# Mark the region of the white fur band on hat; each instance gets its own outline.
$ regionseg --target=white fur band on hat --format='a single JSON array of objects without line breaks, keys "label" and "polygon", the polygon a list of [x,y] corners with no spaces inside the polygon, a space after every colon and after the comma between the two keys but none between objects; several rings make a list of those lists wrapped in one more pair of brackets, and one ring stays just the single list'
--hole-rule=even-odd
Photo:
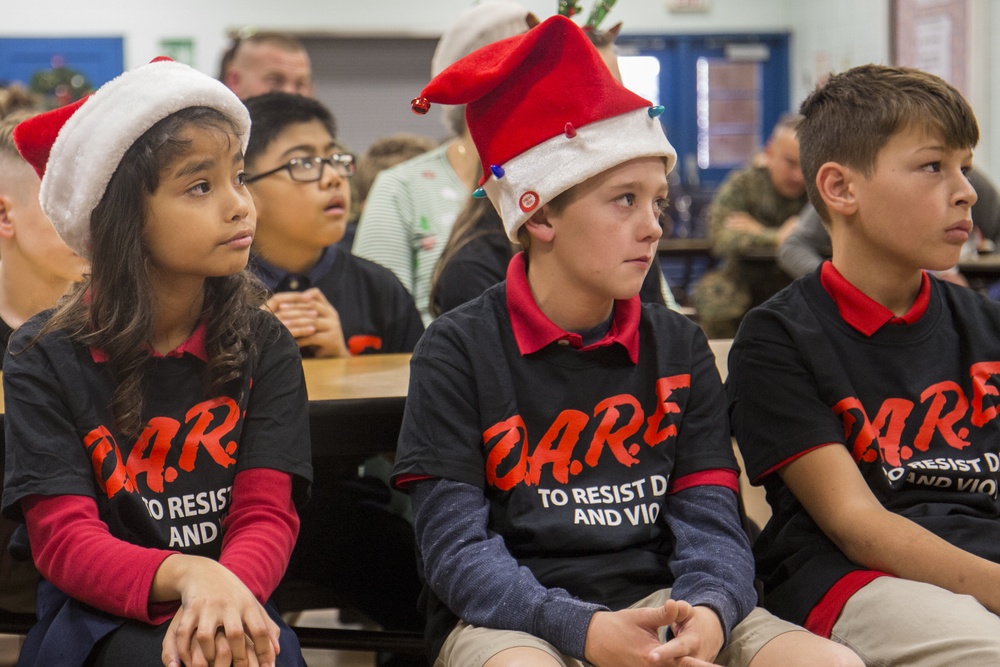
[{"label": "white fur band on hat", "polygon": [[517,229],[532,216],[537,209],[571,187],[626,161],[641,157],[664,157],[668,173],[676,163],[676,152],[667,139],[658,118],[650,117],[647,107],[575,128],[571,135],[560,134],[537,145],[504,163],[502,179],[492,175],[482,186],[501,215],[509,240],[517,242]]},{"label": "white fur band on hat", "polygon": [[184,108],[202,106],[216,109],[231,119],[238,128],[242,149],[246,148],[250,130],[249,114],[240,100],[224,84],[183,64],[168,60],[158,60],[123,73],[97,90],[65,122],[52,146],[41,183],[39,196],[42,208],[63,240],[81,257],[90,258],[90,216],[103,196],[109,182],[125,153],[139,137],[160,120]]}]

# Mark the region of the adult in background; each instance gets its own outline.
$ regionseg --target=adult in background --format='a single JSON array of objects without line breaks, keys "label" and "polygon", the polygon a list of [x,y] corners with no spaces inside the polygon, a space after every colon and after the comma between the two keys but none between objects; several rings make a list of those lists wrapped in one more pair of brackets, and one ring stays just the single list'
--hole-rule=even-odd
[{"label": "adult in background", "polygon": [[244,36],[238,33],[233,39],[233,43],[223,56],[220,67],[220,79],[242,100],[269,92],[277,91],[313,97],[314,93],[310,57],[304,46],[298,38],[287,33],[271,31],[261,31]]},{"label": "adult in background", "polygon": [[407,133],[398,133],[377,139],[371,144],[366,152],[358,159],[357,170],[352,180],[354,205],[352,218],[348,223],[344,236],[337,244],[347,251],[351,250],[356,232],[359,218],[376,176],[384,170],[434,149],[437,145],[436,141],[430,137]]},{"label": "adult in background", "polygon": [[746,310],[761,303],[788,284],[790,278],[772,261],[748,261],[750,254],[775,252],[794,227],[799,213],[806,204],[805,186],[799,162],[797,127],[802,119],[796,115],[785,115],[776,125],[765,147],[763,163],[730,175],[721,187],[709,210],[708,231],[713,254],[723,261],[719,269],[706,273],[695,288],[694,299],[699,321],[709,338],[733,338]]},{"label": "adult in background", "polygon": [[[429,297],[432,274],[456,219],[478,182],[481,172],[477,150],[465,125],[464,105],[445,109],[444,120],[455,137],[437,148],[380,173],[373,184],[360,219],[352,251],[357,255],[391,269],[412,295],[425,324],[432,319],[429,309]],[[432,76],[436,75],[458,59],[485,45],[524,32],[537,21],[523,6],[511,0],[488,0],[464,11],[438,42],[432,61]]]}]

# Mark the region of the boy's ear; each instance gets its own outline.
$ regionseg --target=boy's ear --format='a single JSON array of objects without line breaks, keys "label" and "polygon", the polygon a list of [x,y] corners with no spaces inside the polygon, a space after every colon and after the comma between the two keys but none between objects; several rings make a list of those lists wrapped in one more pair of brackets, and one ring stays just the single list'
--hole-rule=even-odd
[{"label": "boy's ear", "polygon": [[523,224],[533,238],[543,243],[551,242],[554,237],[554,229],[548,221],[548,206],[544,205]]},{"label": "boy's ear", "polygon": [[12,199],[8,196],[0,194],[0,238],[13,238],[14,234],[14,224],[11,216],[11,212],[13,205]]},{"label": "boy's ear", "polygon": [[819,193],[828,209],[846,217],[852,215],[857,211],[857,203],[854,192],[853,183],[857,175],[855,171],[836,162],[827,162],[822,165],[817,172],[816,183]]}]

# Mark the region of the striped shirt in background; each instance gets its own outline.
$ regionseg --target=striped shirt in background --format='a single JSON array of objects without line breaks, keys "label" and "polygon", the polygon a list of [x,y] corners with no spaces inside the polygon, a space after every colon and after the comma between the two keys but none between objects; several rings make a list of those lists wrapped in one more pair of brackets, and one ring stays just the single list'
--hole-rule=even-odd
[{"label": "striped shirt in background", "polygon": [[425,326],[432,320],[429,310],[430,284],[436,263],[447,241],[456,218],[471,195],[447,161],[446,143],[435,149],[381,172],[373,184],[360,220],[352,251],[356,255],[377,263],[393,271],[413,297]]}]

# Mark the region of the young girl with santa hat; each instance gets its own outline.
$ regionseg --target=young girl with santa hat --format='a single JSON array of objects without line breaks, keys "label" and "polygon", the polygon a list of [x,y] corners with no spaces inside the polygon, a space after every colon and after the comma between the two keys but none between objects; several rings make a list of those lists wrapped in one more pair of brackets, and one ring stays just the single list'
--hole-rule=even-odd
[{"label": "young girl with santa hat", "polygon": [[3,512],[26,523],[31,555],[44,578],[38,589],[37,620],[23,647],[20,665],[230,665],[303,665],[296,639],[267,600],[281,578],[299,528],[296,502],[304,498],[311,476],[306,395],[297,346],[282,325],[260,307],[265,294],[245,270],[255,226],[255,211],[243,181],[243,154],[250,130],[247,110],[224,85],[177,62],[160,59],[125,73],[80,102],[26,120],[14,130],[17,147],[42,178],[39,200],[69,247],[91,261],[92,273],[55,308],[28,321],[13,337],[4,369],[6,455]]}]

